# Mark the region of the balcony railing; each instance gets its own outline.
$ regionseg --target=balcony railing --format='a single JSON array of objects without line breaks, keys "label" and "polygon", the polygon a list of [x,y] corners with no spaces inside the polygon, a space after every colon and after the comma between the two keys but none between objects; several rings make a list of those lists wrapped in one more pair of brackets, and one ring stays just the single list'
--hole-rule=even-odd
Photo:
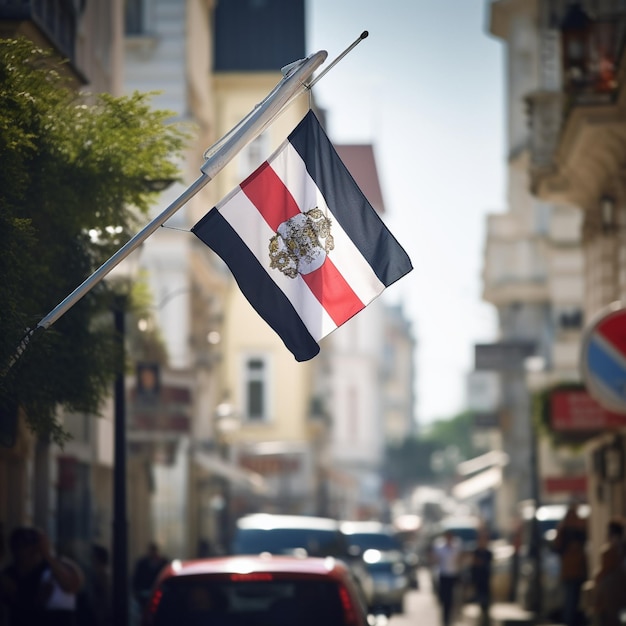
[{"label": "balcony railing", "polygon": [[61,54],[73,63],[75,62],[75,44],[77,23],[80,10],[79,6],[85,2],[77,3],[71,0],[0,0],[0,24],[11,22],[18,24],[24,22],[31,22],[50,42]]},{"label": "balcony railing", "polygon": [[528,107],[528,118],[530,134],[530,148],[531,164],[534,169],[545,170],[552,169],[563,118],[563,107],[564,97],[562,93],[551,91],[537,91],[528,95],[526,99]]}]

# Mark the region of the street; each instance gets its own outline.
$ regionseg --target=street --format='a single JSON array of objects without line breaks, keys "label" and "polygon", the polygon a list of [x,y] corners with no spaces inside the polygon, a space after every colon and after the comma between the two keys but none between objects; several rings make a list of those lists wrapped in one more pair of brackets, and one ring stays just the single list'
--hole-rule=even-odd
[{"label": "street", "polygon": [[[423,569],[419,572],[419,580],[420,586],[419,590],[412,590],[408,592],[405,598],[405,613],[392,616],[389,621],[389,626],[441,626],[441,621],[440,612],[437,599],[432,589],[431,581],[427,571]],[[463,621],[460,614],[454,625],[466,624],[467,620]]]}]

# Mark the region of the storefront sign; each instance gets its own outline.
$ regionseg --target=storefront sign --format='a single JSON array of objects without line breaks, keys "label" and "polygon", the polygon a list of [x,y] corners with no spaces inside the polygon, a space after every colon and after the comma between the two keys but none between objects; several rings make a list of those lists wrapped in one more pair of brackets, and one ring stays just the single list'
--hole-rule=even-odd
[{"label": "storefront sign", "polygon": [[604,409],[585,389],[567,390],[554,390],[550,396],[550,423],[553,430],[561,432],[583,432],[587,433],[626,425],[626,415],[617,414]]},{"label": "storefront sign", "polygon": [[587,492],[587,477],[583,475],[577,476],[559,476],[545,477],[543,481],[544,492],[548,494],[562,493],[575,494],[583,494]]}]

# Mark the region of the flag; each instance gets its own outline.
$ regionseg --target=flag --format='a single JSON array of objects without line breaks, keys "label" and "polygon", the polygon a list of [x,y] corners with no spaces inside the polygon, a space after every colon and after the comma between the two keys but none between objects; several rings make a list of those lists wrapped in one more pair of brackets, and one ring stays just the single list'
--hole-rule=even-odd
[{"label": "flag", "polygon": [[221,257],[231,271],[243,294],[259,314],[280,337],[297,361],[307,361],[318,354],[320,340],[362,310],[390,285],[412,270],[411,260],[367,200],[342,162],[311,109],[288,137],[266,161],[210,211],[192,228],[192,232]]}]

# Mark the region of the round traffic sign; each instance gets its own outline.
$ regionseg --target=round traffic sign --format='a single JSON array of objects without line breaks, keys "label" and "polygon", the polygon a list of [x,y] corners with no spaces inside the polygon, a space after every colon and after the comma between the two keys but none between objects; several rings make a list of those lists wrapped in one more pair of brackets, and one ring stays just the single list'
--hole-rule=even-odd
[{"label": "round traffic sign", "polygon": [[619,301],[611,304],[594,318],[583,333],[581,356],[581,373],[589,394],[602,406],[606,409],[617,413],[626,413],[626,309]]}]

